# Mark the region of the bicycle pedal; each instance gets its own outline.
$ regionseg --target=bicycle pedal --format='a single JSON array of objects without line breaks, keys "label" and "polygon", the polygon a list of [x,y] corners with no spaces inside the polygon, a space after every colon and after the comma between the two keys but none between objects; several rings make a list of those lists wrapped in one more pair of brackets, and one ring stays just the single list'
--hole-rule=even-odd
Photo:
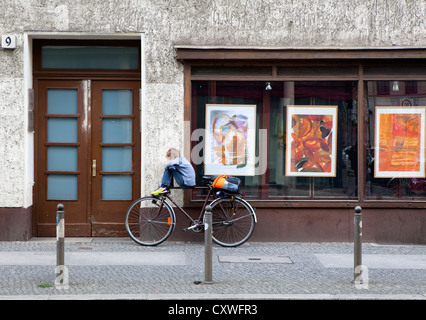
[{"label": "bicycle pedal", "polygon": [[193,225],[187,228],[183,229],[183,231],[187,231],[192,230],[198,227],[198,225],[196,224]]}]

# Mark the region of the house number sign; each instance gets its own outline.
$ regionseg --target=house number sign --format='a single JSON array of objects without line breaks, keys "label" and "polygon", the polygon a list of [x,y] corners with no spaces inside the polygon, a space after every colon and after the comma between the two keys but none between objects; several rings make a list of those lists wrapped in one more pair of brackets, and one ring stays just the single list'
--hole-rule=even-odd
[{"label": "house number sign", "polygon": [[2,35],[1,40],[1,45],[3,49],[16,49],[16,36],[12,35]]}]

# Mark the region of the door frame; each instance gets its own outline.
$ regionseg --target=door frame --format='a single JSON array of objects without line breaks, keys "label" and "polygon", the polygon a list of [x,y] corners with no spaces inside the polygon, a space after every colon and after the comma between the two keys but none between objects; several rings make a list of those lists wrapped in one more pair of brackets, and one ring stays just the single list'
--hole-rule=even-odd
[{"label": "door frame", "polygon": [[[35,170],[36,182],[35,187],[37,191],[35,197],[37,235],[48,236],[54,236],[56,204],[62,203],[70,210],[78,212],[78,216],[74,215],[68,221],[67,234],[73,236],[105,236],[110,235],[125,236],[124,213],[130,203],[139,197],[141,182],[140,165],[141,159],[139,93],[140,82],[136,80],[126,81],[118,80],[114,81],[86,80],[50,80],[41,79],[37,80],[36,100],[37,104],[35,146],[35,163],[37,170]],[[47,151],[47,146],[59,144],[47,142],[47,120],[52,116],[47,115],[47,89],[78,89],[78,109],[75,117],[78,121],[77,129],[78,141],[75,145],[78,149],[78,167],[76,172],[69,172],[78,176],[78,198],[74,200],[47,200],[45,192],[47,185],[46,177]],[[102,200],[101,188],[102,184],[102,117],[102,93],[103,89],[132,89],[133,116],[112,116],[132,119],[132,142],[124,145],[132,146],[132,197],[128,200]],[[98,162],[97,174],[92,175],[91,160],[95,158]],[[41,208],[44,212],[38,212]]]},{"label": "door frame", "polygon": [[[40,191],[39,180],[37,176],[38,160],[39,157],[37,145],[40,140],[38,124],[36,120],[38,116],[38,84],[39,80],[102,80],[106,81],[135,80],[140,81],[139,102],[138,114],[139,122],[139,140],[140,176],[138,188],[142,189],[143,161],[142,155],[143,151],[143,128],[142,124],[143,118],[143,109],[145,98],[145,53],[144,55],[145,41],[144,34],[108,35],[94,35],[67,33],[56,34],[40,32],[42,33],[26,33],[24,37],[25,42],[24,51],[26,64],[25,69],[25,89],[29,94],[25,96],[26,106],[26,110],[29,115],[27,119],[28,131],[27,154],[26,159],[29,163],[26,167],[30,169],[26,174],[26,179],[34,182],[30,184],[30,189],[26,192],[26,206],[33,206],[32,223],[32,232],[35,237],[39,234],[37,223],[38,212],[37,211],[37,196]],[[120,43],[122,39],[139,46],[140,50],[140,65],[139,70],[132,70],[128,71],[124,70],[115,71],[103,70],[42,70],[40,62],[41,58],[40,52],[41,44],[46,43],[50,43],[63,44],[71,41],[76,44],[83,43],[89,43],[88,40],[92,43],[109,45],[114,42]],[[73,236],[70,231],[66,231],[66,236]],[[32,119],[34,119],[33,125],[31,125]],[[140,196],[143,190],[136,196]],[[87,206],[91,206],[90,202]],[[137,128],[135,132],[137,135]]]}]

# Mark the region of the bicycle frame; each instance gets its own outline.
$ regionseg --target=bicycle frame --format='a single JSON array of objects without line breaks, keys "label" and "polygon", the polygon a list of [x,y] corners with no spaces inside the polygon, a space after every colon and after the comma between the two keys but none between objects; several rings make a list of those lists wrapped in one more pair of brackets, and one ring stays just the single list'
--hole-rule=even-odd
[{"label": "bicycle frame", "polygon": [[[209,190],[207,195],[205,199],[201,210],[197,220],[194,219],[180,206],[171,198],[170,194],[163,195],[162,197],[162,201],[168,200],[180,210],[193,224],[193,229],[197,226],[202,225],[202,218],[204,214],[205,210],[206,207],[209,202],[211,195],[214,199],[211,202],[211,203],[220,198],[216,196],[212,193],[213,189],[213,188],[209,186],[208,188]],[[243,199],[241,199],[250,209],[254,217],[255,224],[256,222],[257,224],[257,217],[255,211],[251,205],[246,201]],[[191,227],[184,229],[189,231]]]},{"label": "bicycle frame", "polygon": [[[139,244],[151,246],[161,243],[175,230],[177,223],[177,219],[174,207],[178,208],[191,222],[190,226],[182,230],[186,231],[190,230],[197,233],[204,231],[204,222],[205,212],[207,205],[211,206],[217,219],[212,224],[213,229],[217,231],[217,236],[212,239],[217,243],[226,247],[237,246],[248,240],[254,229],[254,225],[257,221],[256,215],[252,206],[242,198],[244,194],[216,193],[217,190],[210,185],[207,186],[208,191],[198,216],[193,219],[187,211],[174,201],[170,193],[143,197],[135,201],[127,210],[125,222],[127,231],[132,239]],[[146,237],[142,238],[141,228],[146,229]],[[236,222],[246,217],[252,217],[242,222]],[[147,207],[146,211],[140,209]],[[195,187],[199,189],[206,187]],[[167,212],[162,209],[167,208]]]},{"label": "bicycle frame", "polygon": [[204,201],[203,206],[198,217],[198,220],[193,219],[188,213],[171,198],[170,194],[162,195],[163,201],[166,199],[168,200],[174,205],[193,223],[194,223],[194,226],[201,225],[200,221],[202,221],[202,218],[204,214],[205,209],[208,203],[210,198],[212,195],[212,190],[214,190],[210,187],[207,195]]}]

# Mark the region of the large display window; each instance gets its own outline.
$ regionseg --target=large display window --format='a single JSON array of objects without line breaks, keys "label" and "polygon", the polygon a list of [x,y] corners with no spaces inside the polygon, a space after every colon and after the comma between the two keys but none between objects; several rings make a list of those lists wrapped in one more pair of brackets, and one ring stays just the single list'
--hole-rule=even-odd
[{"label": "large display window", "polygon": [[[271,200],[294,199],[304,200],[325,199],[353,199],[357,197],[357,107],[358,81],[192,81],[192,129],[200,134],[193,136],[191,158],[196,165],[197,176],[201,185],[201,176],[207,172],[205,162],[214,148],[209,145],[216,142],[216,157],[218,162],[223,162],[221,174],[230,173],[242,179],[242,189],[246,196],[256,200]],[[222,142],[238,136],[235,132],[239,132],[241,137],[247,144],[247,148],[238,148],[242,144],[235,138],[235,163],[226,165],[227,149],[233,149],[231,145]],[[212,128],[210,116],[212,105],[217,110],[222,110]],[[242,113],[252,106],[255,113],[255,119],[251,119]],[[240,166],[254,166],[254,170],[238,170],[238,152],[240,152]],[[248,164],[244,163],[244,149]],[[223,144],[224,152],[219,148]],[[249,145],[253,146],[250,152]]]},{"label": "large display window", "polygon": [[[201,178],[203,174],[214,172],[239,176],[242,181],[242,190],[255,206],[261,207],[288,208],[352,208],[357,205],[374,208],[424,208],[426,192],[426,65],[423,49],[333,49],[239,48],[196,47],[183,45],[177,47],[177,59],[184,62],[185,80],[185,120],[189,123],[191,142],[190,155],[197,172],[198,184],[202,184]],[[197,189],[187,193],[186,201],[188,205],[198,200],[204,191]],[[216,163],[205,165],[205,157]],[[213,166],[220,171],[212,171]]]},{"label": "large display window", "polygon": [[366,85],[367,107],[366,128],[366,174],[365,189],[366,199],[387,200],[424,199],[426,192],[425,165],[425,143],[426,81],[400,80],[391,80],[389,81],[368,81]]}]

